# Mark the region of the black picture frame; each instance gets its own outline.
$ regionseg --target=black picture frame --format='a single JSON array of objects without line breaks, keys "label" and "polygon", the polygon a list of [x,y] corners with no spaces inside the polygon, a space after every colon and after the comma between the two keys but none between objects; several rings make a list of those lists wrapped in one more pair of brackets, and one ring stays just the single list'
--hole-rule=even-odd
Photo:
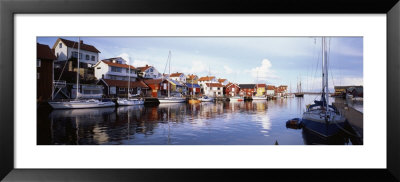
[{"label": "black picture frame", "polygon": [[[379,1],[375,0],[328,0],[324,1],[316,0],[295,1],[291,0],[262,0],[245,1],[235,0],[231,1],[225,0],[216,1],[208,0],[171,0],[167,1],[157,0],[135,0],[131,1],[125,0],[86,0],[80,1],[74,0],[70,1],[58,0],[36,0],[10,1],[0,0],[0,87],[0,175],[0,179],[8,181],[116,181],[207,181],[227,180],[228,178],[240,179],[248,181],[256,178],[275,181],[291,181],[295,180],[320,181],[400,181],[400,157],[399,144],[400,126],[399,122],[400,114],[399,109],[400,97],[398,97],[399,90],[400,66],[400,3],[396,0]],[[229,169],[111,169],[14,169],[14,100],[15,96],[14,91],[14,14],[25,14],[27,13],[154,13],[291,13],[316,13],[316,17],[320,13],[379,13],[387,15],[387,117],[381,120],[387,119],[387,169]]]}]

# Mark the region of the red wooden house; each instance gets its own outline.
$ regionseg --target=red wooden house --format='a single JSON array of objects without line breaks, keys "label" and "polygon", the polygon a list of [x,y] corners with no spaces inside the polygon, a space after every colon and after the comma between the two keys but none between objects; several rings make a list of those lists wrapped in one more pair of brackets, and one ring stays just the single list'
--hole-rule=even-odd
[{"label": "red wooden house", "polygon": [[240,88],[238,84],[232,83],[228,83],[225,87],[225,95],[228,96],[235,96],[239,95]]},{"label": "red wooden house", "polygon": [[56,57],[48,45],[45,45],[37,43],[37,95],[37,99],[39,102],[48,100],[52,98],[53,86],[53,62],[56,58]]}]

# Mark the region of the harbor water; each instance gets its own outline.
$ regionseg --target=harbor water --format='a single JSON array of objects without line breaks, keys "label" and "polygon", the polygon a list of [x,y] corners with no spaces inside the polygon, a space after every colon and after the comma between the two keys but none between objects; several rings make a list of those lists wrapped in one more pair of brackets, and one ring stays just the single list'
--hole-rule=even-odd
[{"label": "harbor water", "polygon": [[[284,98],[266,101],[226,102],[205,102],[193,105],[185,103],[179,103],[161,104],[157,106],[126,106],[103,108],[56,110],[52,110],[48,108],[38,108],[37,129],[37,145],[55,145],[59,144],[76,145],[112,145],[116,144],[129,145],[237,145],[301,145],[308,144],[306,134],[301,129],[297,130],[286,128],[286,120],[293,118],[301,118],[307,104],[311,104],[314,99],[319,99],[320,95],[305,94],[303,98]],[[342,144],[353,144],[344,136]],[[334,103],[334,98],[330,98]]]}]

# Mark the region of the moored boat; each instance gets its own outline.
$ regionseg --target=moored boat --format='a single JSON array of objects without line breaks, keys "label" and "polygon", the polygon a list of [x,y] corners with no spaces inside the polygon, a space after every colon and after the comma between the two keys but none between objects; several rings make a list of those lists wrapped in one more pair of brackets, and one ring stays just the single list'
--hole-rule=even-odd
[{"label": "moored boat", "polygon": [[214,101],[214,98],[212,98],[207,96],[203,96],[201,99],[202,102],[210,102]]},{"label": "moored boat", "polygon": [[[74,109],[91,108],[106,107],[110,107],[115,106],[115,103],[111,101],[106,101],[93,99],[83,100],[79,100],[81,94],[79,92],[79,72],[77,71],[76,73],[77,77],[76,82],[76,99],[71,101],[49,101],[48,104],[54,109]],[[80,63],[80,59],[78,55],[77,58],[77,70],[80,70],[79,67]],[[78,38],[78,47],[77,52],[79,56],[80,47],[80,38]]]},{"label": "moored boat", "polygon": [[235,96],[234,97],[230,97],[230,101],[244,101],[244,98],[243,97]]},{"label": "moored boat", "polygon": [[267,100],[267,97],[263,96],[253,96],[252,99],[255,100]]},{"label": "moored boat", "polygon": [[63,101],[50,101],[48,102],[50,106],[54,109],[75,109],[92,108],[107,107],[111,107],[115,106],[115,103],[111,101],[101,101],[94,99],[91,99],[87,100],[81,100]]},{"label": "moored boat", "polygon": [[131,98],[118,98],[117,102],[119,106],[127,106],[138,105],[142,105],[144,104],[144,100],[143,99]]},{"label": "moored boat", "polygon": [[307,110],[303,114],[302,121],[303,125],[303,129],[305,129],[319,135],[319,136],[327,138],[338,134],[341,129],[343,129],[346,119],[344,116],[340,115],[337,109],[334,106],[330,105],[329,106],[328,85],[327,50],[325,38],[324,36],[322,39],[322,90],[321,99],[318,101],[314,101],[314,104],[307,106]]}]

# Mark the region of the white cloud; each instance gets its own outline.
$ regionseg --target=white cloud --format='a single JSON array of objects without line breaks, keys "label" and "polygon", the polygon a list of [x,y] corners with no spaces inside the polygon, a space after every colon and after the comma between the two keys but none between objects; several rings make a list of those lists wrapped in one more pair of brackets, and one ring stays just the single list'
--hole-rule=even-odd
[{"label": "white cloud", "polygon": [[263,59],[261,63],[261,66],[254,68],[250,69],[252,70],[247,70],[244,72],[250,72],[251,76],[255,79],[259,80],[259,81],[263,80],[274,79],[278,79],[278,77],[275,73],[274,70],[271,69],[272,65],[272,63],[267,59]]},{"label": "white cloud", "polygon": [[130,62],[130,58],[129,54],[125,53],[123,53],[119,55],[116,57],[120,57],[127,61],[127,64],[131,63]]}]

